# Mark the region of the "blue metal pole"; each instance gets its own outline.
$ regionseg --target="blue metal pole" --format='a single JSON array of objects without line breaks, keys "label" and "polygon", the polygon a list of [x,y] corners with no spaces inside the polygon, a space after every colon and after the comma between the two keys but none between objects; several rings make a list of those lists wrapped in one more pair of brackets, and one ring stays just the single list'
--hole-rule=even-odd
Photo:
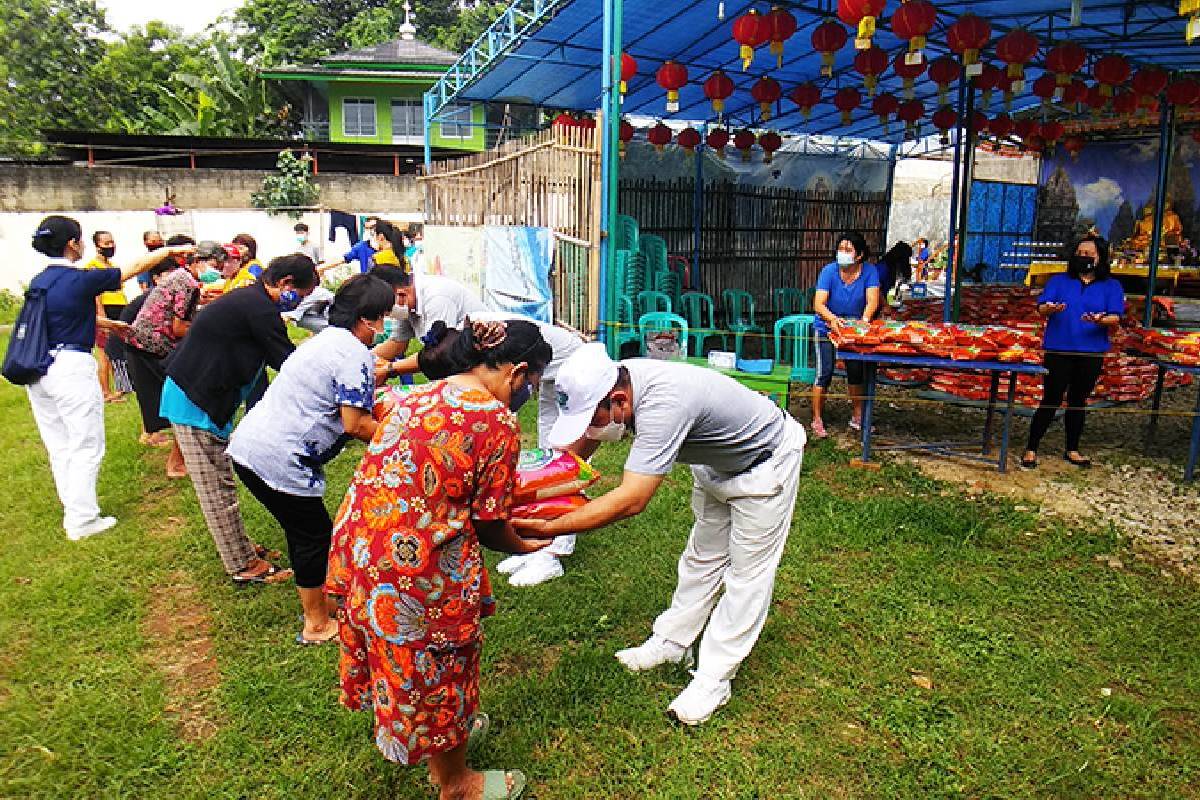
[{"label": "blue metal pole", "polygon": [[1174,105],[1164,101],[1161,114],[1158,171],[1156,185],[1154,223],[1149,252],[1148,279],[1145,303],[1144,322],[1145,327],[1151,327],[1153,319],[1153,300],[1155,292],[1158,266],[1162,243],[1162,223],[1164,215],[1170,167],[1170,160],[1174,146],[1174,129],[1176,110]]},{"label": "blue metal pole", "polygon": [[[957,106],[958,124],[955,130],[955,142],[952,166],[952,177],[950,215],[947,246],[952,247],[956,235],[963,140],[969,122],[966,118],[966,93],[967,78],[962,74],[959,81],[959,94]],[[949,253],[947,256],[947,267],[944,277],[946,286],[943,307],[943,323],[950,323],[952,315],[951,276]]]},{"label": "blue metal pole", "polygon": [[[693,247],[691,276],[688,282],[690,291],[700,291],[700,263],[702,243],[703,206],[704,199],[703,182],[704,178],[703,163],[707,146],[702,143],[696,150],[696,160],[694,198],[693,233]],[[707,136],[707,126],[705,124],[702,135]]]},{"label": "blue metal pole", "polygon": [[622,22],[623,0],[603,0],[602,107],[604,111],[601,152],[601,241],[598,298],[598,336],[605,341],[612,356],[617,357],[617,336],[607,336],[606,313],[608,302],[610,268],[616,257],[616,241],[613,230],[618,212],[619,180],[619,137],[620,119],[619,68],[622,45]]},{"label": "blue metal pole", "polygon": [[433,99],[432,95],[433,89],[423,94],[423,115],[424,119],[423,134],[424,163],[427,173],[432,164],[431,151],[431,127],[432,123],[430,111]]},{"label": "blue metal pole", "polygon": [[948,259],[948,263],[951,268],[947,271],[947,299],[951,299],[950,286],[953,285],[953,297],[951,304],[953,321],[958,322],[961,305],[961,288],[966,257],[967,240],[969,233],[969,215],[973,183],[973,175],[975,162],[976,132],[970,122],[974,115],[974,89],[973,80],[969,80],[967,84],[966,109],[966,140],[963,151],[963,169],[960,189],[961,193],[958,210],[959,214],[955,240],[951,242],[952,259]]}]

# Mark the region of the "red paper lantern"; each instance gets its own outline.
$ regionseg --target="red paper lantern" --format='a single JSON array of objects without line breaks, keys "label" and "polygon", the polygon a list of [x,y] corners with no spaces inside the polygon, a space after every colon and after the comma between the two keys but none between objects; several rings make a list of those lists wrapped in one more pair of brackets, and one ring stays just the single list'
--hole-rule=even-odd
[{"label": "red paper lantern", "polygon": [[968,126],[971,131],[978,135],[988,130],[989,124],[989,120],[987,116],[981,112],[975,111],[972,116],[971,121]]},{"label": "red paper lantern", "polygon": [[667,91],[667,102],[666,109],[668,113],[674,113],[679,111],[679,90],[688,83],[688,72],[685,66],[672,60],[667,60],[659,69],[656,74],[656,80],[659,86]]},{"label": "red paper lantern", "polygon": [[781,148],[782,144],[782,140],[779,134],[773,131],[768,131],[759,136],[758,143],[764,153],[764,163],[770,163],[773,159],[773,154]]},{"label": "red paper lantern", "polygon": [[1119,116],[1128,116],[1134,114],[1138,110],[1140,103],[1138,96],[1130,91],[1117,91],[1111,99],[1113,112]]},{"label": "red paper lantern", "polygon": [[902,79],[905,99],[913,99],[915,82],[925,71],[927,67],[924,59],[908,64],[907,53],[898,53],[893,62],[893,70],[897,76]]},{"label": "red paper lantern", "polygon": [[1039,134],[1046,143],[1052,148],[1065,134],[1065,128],[1061,123],[1056,120],[1049,120],[1041,124],[1039,130]]},{"label": "red paper lantern", "polygon": [[1101,57],[1094,63],[1092,73],[1099,85],[1101,90],[1107,97],[1111,97],[1115,88],[1125,83],[1130,77],[1132,71],[1128,61],[1123,56],[1112,54]]},{"label": "red paper lantern", "polygon": [[[1077,105],[1081,104],[1086,100],[1088,91],[1088,85],[1083,81],[1078,79],[1074,79],[1063,88],[1062,102],[1067,105]],[[1049,78],[1051,84],[1055,84],[1053,76],[1042,76]],[[1053,90],[1050,95],[1053,96]]]},{"label": "red paper lantern", "polygon": [[1167,87],[1166,98],[1169,103],[1176,106],[1190,106],[1200,100],[1200,84],[1189,78],[1178,78]]},{"label": "red paper lantern", "polygon": [[[1053,74],[1048,73],[1043,75],[1034,81],[1032,87],[1032,93],[1041,99],[1043,106],[1049,106],[1059,91],[1059,87]],[[1086,96],[1086,85],[1082,91]]]},{"label": "red paper lantern", "polygon": [[619,155],[623,157],[625,153],[627,144],[632,140],[635,132],[633,125],[626,120],[622,119],[619,126]]},{"label": "red paper lantern", "polygon": [[958,122],[958,114],[951,106],[943,106],[936,111],[932,116],[931,120],[934,127],[941,131],[941,140],[944,145],[949,142],[949,131],[957,126]]},{"label": "red paper lantern", "polygon": [[728,130],[721,128],[713,128],[707,134],[705,140],[707,146],[716,152],[723,160],[725,157],[725,149],[729,142],[730,136]]},{"label": "red paper lantern", "polygon": [[977,76],[982,69],[978,66],[980,52],[987,44],[991,36],[991,26],[987,21],[976,15],[968,13],[963,15],[947,29],[947,43],[951,50],[960,55],[968,76]]},{"label": "red paper lantern", "polygon": [[910,132],[914,131],[918,123],[925,113],[925,109],[921,100],[913,99],[902,103],[897,113],[897,117],[901,120],[905,122],[906,132]]},{"label": "red paper lantern", "polygon": [[1045,142],[1041,135],[1037,134],[1031,134],[1029,137],[1023,140],[1023,148],[1031,152],[1040,153],[1045,149]]},{"label": "red paper lantern", "polygon": [[833,19],[827,19],[814,30],[811,36],[811,43],[814,51],[821,53],[822,59],[821,76],[832,76],[836,53],[848,42],[848,35],[844,27]]},{"label": "red paper lantern", "polygon": [[821,100],[821,93],[819,88],[810,81],[797,86],[789,93],[789,97],[800,109],[804,120],[809,121],[812,110]]},{"label": "red paper lantern", "polygon": [[623,52],[621,56],[621,72],[619,89],[621,96],[627,93],[627,82],[636,76],[638,68],[637,61],[627,53]]},{"label": "red paper lantern", "polygon": [[1014,124],[1013,130],[1017,137],[1024,141],[1037,134],[1039,127],[1036,120],[1030,118],[1018,119]]},{"label": "red paper lantern", "polygon": [[937,18],[937,8],[926,0],[903,0],[902,4],[893,14],[891,20],[892,30],[896,37],[909,42],[909,53],[916,56],[910,59],[914,63],[925,63],[922,52],[926,45],[926,37],[936,24]]},{"label": "red paper lantern", "polygon": [[872,47],[872,38],[876,30],[876,18],[882,15],[885,5],[885,0],[838,0],[838,17],[845,23],[857,29],[855,44],[856,49],[864,50]]},{"label": "red paper lantern", "polygon": [[1086,64],[1087,54],[1085,49],[1079,45],[1072,42],[1065,42],[1050,49],[1046,54],[1045,63],[1047,71],[1055,75],[1056,83],[1060,90],[1054,99],[1061,99],[1062,95],[1061,88],[1069,84],[1074,76]]},{"label": "red paper lantern", "polygon": [[703,90],[706,98],[710,100],[714,111],[719,120],[725,107],[725,102],[734,92],[734,83],[723,71],[718,69],[703,83]]},{"label": "red paper lantern", "polygon": [[732,32],[733,38],[740,46],[739,54],[742,60],[744,70],[748,69],[754,58],[754,49],[769,41],[771,33],[770,27],[763,16],[755,9],[750,9],[747,13],[734,22]]},{"label": "red paper lantern", "polygon": [[734,135],[733,140],[734,146],[740,153],[743,161],[750,161],[750,151],[756,141],[755,135],[750,131],[746,129],[741,129]]},{"label": "red paper lantern", "polygon": [[989,120],[987,128],[990,133],[998,139],[1003,139],[1008,137],[1013,131],[1013,122],[1011,117],[1007,114],[1001,113]]},{"label": "red paper lantern", "polygon": [[861,105],[862,99],[861,93],[853,87],[843,87],[834,94],[832,99],[834,106],[838,109],[841,114],[841,123],[844,125],[850,125],[852,112]]},{"label": "red paper lantern", "polygon": [[899,100],[893,95],[889,93],[882,93],[873,99],[871,107],[872,113],[878,117],[884,129],[885,133],[889,130],[890,117],[899,111],[900,104]]},{"label": "red paper lantern", "polygon": [[864,84],[867,88],[868,96],[874,96],[880,75],[888,68],[888,58],[886,52],[878,46],[871,46],[870,48],[858,51],[854,59],[854,69],[864,76]]},{"label": "red paper lantern", "polygon": [[782,97],[782,86],[772,78],[764,76],[755,83],[751,90],[751,94],[754,100],[759,103],[762,119],[765,120],[771,117],[772,105]]},{"label": "red paper lantern", "polygon": [[795,17],[788,11],[776,5],[765,17],[769,33],[770,50],[776,57],[777,67],[782,68],[783,62],[784,43],[797,32],[797,23]]},{"label": "red paper lantern", "polygon": [[1104,94],[1099,85],[1093,85],[1089,87],[1083,102],[1091,111],[1093,118],[1097,118],[1109,103],[1109,97]]},{"label": "red paper lantern", "polygon": [[1004,71],[990,64],[981,64],[979,74],[974,80],[975,87],[981,92],[982,107],[985,111],[989,109],[994,91],[999,88],[1005,75]]},{"label": "red paper lantern", "polygon": [[1077,160],[1080,154],[1086,145],[1086,140],[1082,135],[1076,134],[1072,134],[1063,139],[1063,147],[1073,161]]},{"label": "red paper lantern", "polygon": [[1039,48],[1039,41],[1035,35],[1022,28],[1014,28],[997,41],[995,49],[997,58],[1007,65],[1007,75],[1014,79],[1013,91],[1020,94],[1024,89],[1024,74],[1025,66],[1037,56]]},{"label": "red paper lantern", "polygon": [[1131,84],[1134,94],[1138,97],[1140,106],[1146,106],[1150,100],[1157,99],[1167,87],[1169,80],[1169,75],[1165,70],[1152,66],[1140,68],[1133,76]]},{"label": "red paper lantern", "polygon": [[654,145],[657,151],[661,153],[666,145],[670,143],[673,137],[672,129],[660,122],[648,131],[647,137],[650,143]]},{"label": "red paper lantern", "polygon": [[928,69],[930,78],[938,87],[938,103],[943,106],[947,101],[949,85],[960,78],[961,72],[961,65],[950,56],[942,56],[931,63]]},{"label": "red paper lantern", "polygon": [[676,141],[678,145],[686,150],[690,153],[694,153],[696,148],[701,142],[701,136],[694,128],[688,127],[679,132],[676,137]]}]

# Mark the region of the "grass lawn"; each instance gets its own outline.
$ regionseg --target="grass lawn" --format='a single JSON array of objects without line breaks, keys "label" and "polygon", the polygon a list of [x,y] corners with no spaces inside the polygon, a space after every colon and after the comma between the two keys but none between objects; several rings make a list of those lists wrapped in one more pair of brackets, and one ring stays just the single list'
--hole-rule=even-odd
[{"label": "grass lawn", "polygon": [[[487,623],[483,690],[495,726],[476,766],[524,768],[533,798],[1061,798],[1200,797],[1200,673],[1197,643],[1200,598],[1194,585],[1167,579],[1137,562],[1118,572],[1094,559],[1122,548],[1113,533],[1088,524],[1068,529],[994,497],[963,495],[895,464],[873,473],[850,468],[847,454],[826,443],[809,448],[792,532],[765,633],[735,683],[734,701],[709,724],[693,732],[668,725],[662,711],[688,679],[680,668],[627,675],[611,654],[643,639],[673,589],[676,559],[690,527],[688,473],[678,468],[642,517],[583,538],[563,580],[520,591],[496,580],[501,613]],[[224,577],[189,484],[162,477],[163,452],[140,449],[134,403],[108,407],[108,450],[100,484],[103,509],[122,520],[114,531],[74,545],[64,538],[45,456],[22,390],[0,385],[0,506],[4,535],[0,569],[0,798],[420,798],[429,796],[424,770],[397,768],[381,760],[370,739],[368,719],[339,708],[334,690],[336,651],[292,645],[298,607],[292,588],[235,589]],[[253,537],[282,548],[283,538],[263,509],[245,495],[244,514]],[[329,506],[337,506],[359,451],[351,449],[332,467]],[[619,475],[623,452],[618,446],[597,458],[606,475]]]}]

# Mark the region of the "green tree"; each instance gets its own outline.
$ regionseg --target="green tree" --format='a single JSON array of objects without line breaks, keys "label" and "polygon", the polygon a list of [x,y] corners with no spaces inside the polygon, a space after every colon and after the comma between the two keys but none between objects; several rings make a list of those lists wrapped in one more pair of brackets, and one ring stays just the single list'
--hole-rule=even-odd
[{"label": "green tree", "polygon": [[319,187],[314,183],[312,173],[312,159],[307,153],[299,157],[291,150],[283,150],[278,155],[275,173],[264,178],[261,191],[251,194],[251,203],[253,207],[267,210],[273,213],[281,214],[285,213],[292,218],[298,218],[300,213],[299,209],[315,206],[319,198]]}]

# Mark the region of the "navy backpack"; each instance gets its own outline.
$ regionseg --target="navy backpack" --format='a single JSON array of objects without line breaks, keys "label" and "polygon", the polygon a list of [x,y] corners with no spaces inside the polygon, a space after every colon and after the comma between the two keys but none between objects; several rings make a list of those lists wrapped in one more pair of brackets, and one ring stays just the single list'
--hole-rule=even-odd
[{"label": "navy backpack", "polygon": [[47,310],[47,291],[53,283],[45,287],[31,287],[26,291],[24,302],[15,324],[0,373],[14,385],[31,385],[45,375],[54,358],[50,354],[50,343],[48,337]]}]

